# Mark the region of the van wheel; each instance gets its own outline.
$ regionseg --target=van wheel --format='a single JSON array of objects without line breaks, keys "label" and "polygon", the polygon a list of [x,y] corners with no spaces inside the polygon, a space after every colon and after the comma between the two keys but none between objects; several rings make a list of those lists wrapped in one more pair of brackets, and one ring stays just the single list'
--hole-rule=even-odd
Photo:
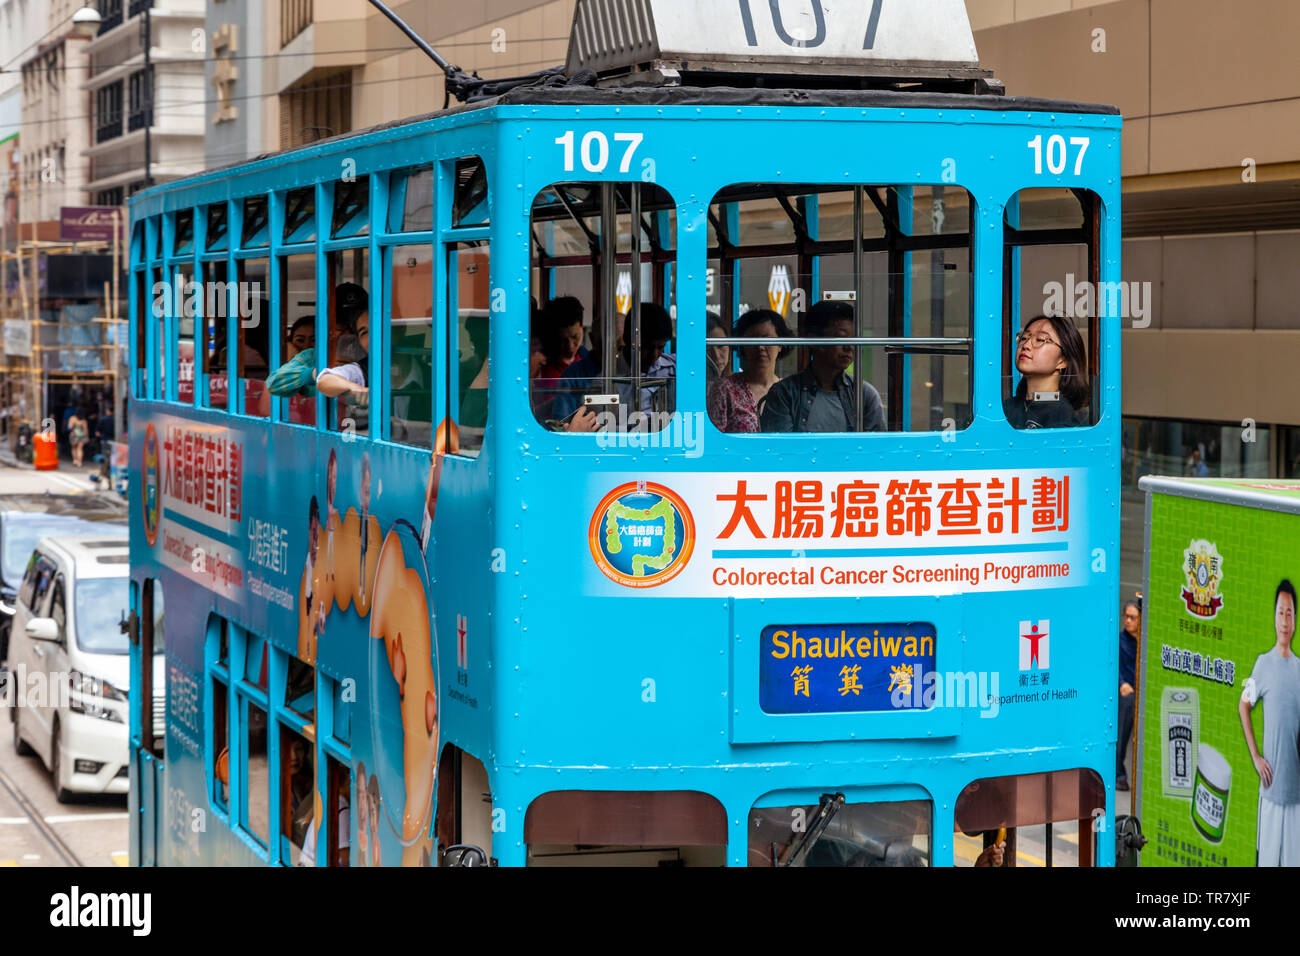
[{"label": "van wheel", "polygon": [[34,754],[33,750],[27,743],[22,740],[19,727],[19,715],[21,709],[16,702],[11,707],[11,717],[14,749],[17,755],[22,756],[30,756]]},{"label": "van wheel", "polygon": [[56,721],[53,733],[51,748],[51,774],[56,800],[63,805],[72,801],[73,793],[61,785],[61,771],[63,760],[62,753],[60,727]]}]

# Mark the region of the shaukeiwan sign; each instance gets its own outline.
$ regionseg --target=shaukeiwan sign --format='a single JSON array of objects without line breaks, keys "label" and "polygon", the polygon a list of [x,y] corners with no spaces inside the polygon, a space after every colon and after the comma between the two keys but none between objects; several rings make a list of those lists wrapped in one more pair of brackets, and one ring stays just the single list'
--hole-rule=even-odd
[{"label": "shaukeiwan sign", "polygon": [[115,206],[101,206],[79,207],[62,206],[60,214],[60,238],[69,241],[113,241],[116,226],[122,219],[122,208]]}]

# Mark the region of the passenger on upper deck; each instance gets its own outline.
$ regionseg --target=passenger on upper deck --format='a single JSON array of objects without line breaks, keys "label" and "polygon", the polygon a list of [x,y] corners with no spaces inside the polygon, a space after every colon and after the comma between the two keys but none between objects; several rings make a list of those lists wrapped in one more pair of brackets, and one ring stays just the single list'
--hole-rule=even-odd
[{"label": "passenger on upper deck", "polygon": [[317,389],[328,397],[337,397],[346,393],[354,393],[357,397],[368,396],[367,377],[367,359],[369,344],[368,294],[365,289],[355,283],[343,283],[336,288],[335,295],[337,322],[340,329],[355,336],[361,353],[355,360],[328,368],[321,372],[317,379]]},{"label": "passenger on upper deck", "polygon": [[539,378],[558,379],[570,365],[588,353],[582,345],[584,337],[583,319],[584,311],[582,303],[576,297],[564,296],[549,300],[541,310],[540,324],[541,346],[546,360],[537,373]]},{"label": "passenger on upper deck", "polygon": [[[631,372],[631,315],[625,318],[622,340],[617,358],[613,387],[619,396],[620,404],[630,412],[651,412],[662,389],[671,389],[676,370],[675,357],[665,351],[673,336],[672,320],[666,309],[654,303],[642,302],[641,307],[641,365],[643,379],[639,401],[633,402],[633,384]],[[600,426],[595,413],[588,407],[583,407],[567,422],[559,430],[574,431],[594,431]],[[610,387],[608,382],[575,379],[572,387],[579,392],[602,391]],[[671,398],[667,403],[671,412]]]},{"label": "passenger on upper deck", "polygon": [[[732,366],[731,347],[723,345],[709,345],[706,349],[706,377],[708,382],[712,383],[720,377],[730,374]],[[709,311],[707,320],[706,335],[711,338],[728,336],[727,327],[719,315]]]},{"label": "passenger on upper deck", "polygon": [[[854,361],[854,347],[846,345],[811,346],[811,357],[805,369],[780,381],[768,391],[760,422],[762,432],[802,432],[835,433],[856,430],[855,378],[846,371]],[[809,337],[853,337],[855,329],[853,306],[845,301],[820,301],[808,311],[806,327]],[[863,431],[884,431],[886,426],[880,395],[870,383],[865,381],[860,384],[863,400]]]},{"label": "passenger on upper deck", "polygon": [[305,314],[295,321],[286,340],[287,361],[267,378],[267,389],[272,394],[282,396],[292,395],[301,391],[310,395],[315,367],[315,316]]},{"label": "passenger on upper deck", "polygon": [[770,346],[737,346],[742,372],[731,374],[724,374],[710,383],[707,393],[707,408],[710,419],[719,431],[737,433],[758,433],[761,407],[770,389],[780,381],[776,368],[777,359],[789,351],[789,347],[779,345],[779,339],[791,336],[790,330],[779,313],[766,309],[746,312],[736,323],[735,334],[736,338],[771,337],[775,343]]},{"label": "passenger on upper deck", "polygon": [[1085,350],[1081,336],[1071,320],[1060,317],[1039,316],[1028,321],[1016,341],[1016,367],[1023,377],[1013,397],[1004,400],[1004,412],[1011,425],[1018,429],[1071,427],[1076,424],[1075,412],[1088,404],[1088,387]]}]

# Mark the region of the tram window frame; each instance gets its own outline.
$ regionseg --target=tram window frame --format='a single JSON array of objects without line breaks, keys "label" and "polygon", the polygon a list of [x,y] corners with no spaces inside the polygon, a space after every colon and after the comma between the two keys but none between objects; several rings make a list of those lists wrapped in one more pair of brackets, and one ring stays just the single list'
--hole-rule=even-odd
[{"label": "tram window frame", "polygon": [[154,727],[154,713],[157,696],[154,692],[153,660],[160,653],[165,654],[165,601],[160,579],[146,578],[143,583],[140,600],[141,673],[140,720],[140,747],[161,760],[165,757],[166,728],[165,723],[167,686],[165,672],[163,679],[163,705],[164,723],[162,735],[156,734]]},{"label": "tram window frame", "polygon": [[195,247],[195,221],[194,210],[191,206],[177,211],[173,214],[174,218],[172,253],[175,257],[191,257]]},{"label": "tram window frame", "polygon": [[[375,320],[383,314],[376,307],[375,271],[373,267],[372,244],[366,235],[354,239],[332,242],[323,254],[326,304],[326,335],[324,352],[320,346],[320,327],[318,319],[317,351],[318,376],[331,369],[348,364],[353,360],[337,352],[339,342],[346,334],[338,319],[337,289],[345,282],[362,286],[366,296],[370,344],[362,364],[366,382],[364,400],[351,399],[352,392],[346,392],[336,397],[327,397],[320,393],[326,405],[325,431],[348,434],[353,438],[371,437],[378,425],[371,420],[376,417],[372,408],[373,400],[382,393],[374,376],[374,353],[379,331]],[[352,258],[352,277],[344,280],[346,256]],[[358,418],[364,411],[364,426],[357,425]]]},{"label": "tram window frame", "polygon": [[234,781],[231,776],[232,757],[231,742],[234,737],[231,731],[232,697],[230,665],[231,627],[227,619],[215,616],[209,617],[207,645],[205,656],[208,672],[208,691],[212,695],[211,726],[206,743],[206,768],[210,796],[219,813],[228,822]]},{"label": "tram window frame", "polygon": [[[1102,421],[1101,358],[1103,343],[1101,316],[1101,225],[1105,217],[1103,200],[1095,191],[1085,188],[1025,187],[1016,191],[1005,205],[1003,219],[1003,309],[999,396],[1008,425],[1019,430],[1092,428]],[[1018,393],[1023,377],[1016,365],[1020,337],[1035,320],[1047,316],[1054,326],[1050,332],[1039,334],[1053,342],[1059,337],[1059,327],[1053,319],[1064,321],[1080,333],[1086,382],[1058,390],[1061,400],[1069,401],[1067,390],[1081,393],[1085,406],[1069,409],[1071,421],[1067,424],[1037,425],[1032,402],[1025,402],[1026,423],[1018,426],[1010,415],[1023,400]],[[1056,315],[1044,284],[1042,309],[1023,307],[1028,273],[1023,264],[1024,250],[1029,249],[1082,249],[1086,271],[1086,285],[1092,305],[1084,330],[1079,329],[1078,317],[1073,315],[1075,302],[1063,303],[1065,315]],[[1022,198],[1027,194],[1042,196],[1041,217],[1046,209],[1046,227],[1021,226]],[[1069,222],[1052,222],[1060,215],[1048,207],[1055,195],[1063,199],[1067,193],[1078,206],[1070,205]],[[1056,400],[1045,401],[1037,417],[1047,421],[1061,418]],[[1072,272],[1056,276],[1064,294]],[[1077,226],[1072,221],[1075,207],[1079,212]]]},{"label": "tram window frame", "polygon": [[[196,369],[196,335],[198,328],[198,311],[194,307],[193,297],[199,294],[194,283],[195,272],[193,258],[187,257],[174,260],[170,263],[168,271],[170,280],[167,292],[175,315],[173,319],[173,377],[175,381],[175,401],[186,406],[196,405],[198,400]],[[188,378],[185,377],[186,367],[182,345],[188,342],[189,351],[188,368]]]},{"label": "tram window frame", "polygon": [[[790,403],[792,429],[762,429],[751,431],[720,431],[711,414],[710,426],[717,435],[860,435],[864,433],[931,435],[966,430],[974,424],[976,366],[974,360],[974,268],[977,203],[971,191],[958,183],[739,183],[722,186],[709,202],[706,259],[719,291],[719,319],[727,330],[735,330],[744,310],[740,287],[744,260],[788,259],[789,290],[769,289],[769,308],[782,291],[787,295],[778,312],[792,331],[778,358],[793,353],[795,368],[778,380],[783,382],[808,373],[811,350],[841,346],[842,337],[830,334],[833,328],[851,321],[852,361],[835,375],[854,383],[837,391],[858,393],[861,399],[851,411],[838,401],[850,427],[834,431],[793,430],[798,418],[807,421],[815,404],[806,387]],[[773,218],[783,234],[780,241],[754,241],[755,223],[741,218],[743,202],[756,214],[772,203],[787,219]],[[850,289],[825,289],[827,259],[851,256]],[[917,317],[912,298],[929,278],[930,335],[918,335],[910,329]],[[965,214],[964,228],[954,229],[945,217],[929,221],[920,211],[927,206],[933,215],[937,196]],[[822,216],[822,198],[852,193],[848,222]],[[736,345],[735,335],[711,336],[705,334],[705,347],[729,348],[737,365],[740,349],[763,345],[752,335],[746,345]],[[945,387],[951,371],[948,360],[964,358],[956,379],[965,381],[964,394],[949,396]],[[869,335],[866,313],[883,302],[885,335]],[[886,267],[883,280],[869,283],[868,259],[883,256]],[[884,428],[871,428],[865,420],[874,391]],[[918,253],[941,257],[941,269],[917,269]],[[963,315],[950,321],[946,304],[951,297],[966,303]],[[808,315],[817,307],[823,334],[809,334]],[[784,313],[799,297],[806,305],[793,324]],[[847,370],[884,368],[884,385],[878,389],[879,374],[851,375]],[[929,411],[928,427],[915,427],[919,406]],[[713,409],[719,398],[705,382],[705,405]],[[964,286],[935,280],[951,272],[964,279]],[[930,357],[928,369],[914,360]]]},{"label": "tram window frame", "polygon": [[434,224],[436,178],[434,163],[426,163],[391,171],[388,180],[388,190],[387,235],[433,232]]},{"label": "tram window frame", "polygon": [[150,291],[146,286],[148,274],[146,267],[134,269],[133,278],[135,297],[134,333],[135,337],[134,397],[139,400],[147,400],[149,393],[149,372],[150,368],[148,342],[148,323],[147,318],[150,314],[151,295],[146,294]]},{"label": "tram window frame", "polygon": [[[534,333],[540,332],[546,304],[568,296],[559,294],[557,270],[572,268],[590,271],[589,305],[574,295],[582,305],[584,338],[600,325],[600,369],[614,368],[615,375],[569,376],[575,382],[565,392],[558,383],[549,399],[536,383],[564,379],[529,375],[530,418],[551,433],[599,435],[609,431],[655,433],[663,430],[684,407],[679,397],[676,341],[678,329],[677,281],[681,264],[677,232],[682,225],[677,200],[663,185],[627,180],[551,182],[536,193],[529,207],[529,262],[531,295],[538,305]],[[641,314],[646,303],[667,312],[670,332],[658,357],[646,363],[649,330]],[[588,254],[556,255],[552,231],[538,226],[550,222],[565,222],[575,238],[585,241]],[[601,235],[605,227],[615,232],[614,255],[604,259]],[[636,327],[643,330],[637,341],[618,347],[625,330]],[[622,217],[628,220],[627,245],[621,241]],[[587,413],[593,408],[618,408],[617,412],[602,411],[593,419]],[[657,378],[648,374],[658,364],[660,385],[652,384]],[[620,298],[627,302],[627,313],[620,313]],[[636,211],[639,228],[629,228]],[[619,286],[626,274],[627,288]],[[637,408],[629,408],[635,396]]]},{"label": "tram window frame", "polygon": [[[227,255],[199,257],[199,281],[203,294],[199,303],[202,334],[199,392],[201,407],[229,413],[232,390],[230,386],[231,372],[229,359],[230,347],[230,318],[229,261]],[[221,404],[213,404],[213,375],[225,382],[221,387],[225,397]],[[218,355],[226,359],[219,369],[215,366]],[[214,293],[219,285],[226,294],[220,298]]]},{"label": "tram window frame", "polygon": [[596,854],[604,867],[615,863],[614,851],[627,858],[624,862],[645,861],[642,865],[725,865],[727,849],[727,812],[719,799],[708,792],[692,790],[636,791],[631,790],[560,790],[541,793],[530,802],[524,818],[524,838],[527,866],[562,864],[563,860],[591,859]]},{"label": "tram window frame", "polygon": [[[266,387],[266,380],[274,370],[272,366],[271,344],[278,332],[278,318],[271,302],[272,259],[264,250],[259,253],[237,255],[235,259],[236,292],[235,319],[235,375],[237,403],[232,411],[245,416],[265,419],[270,417],[270,395]],[[255,374],[250,374],[246,357],[247,349],[257,350],[253,338],[259,343],[265,340],[265,364],[260,378]],[[259,267],[260,275],[254,273],[253,278],[258,280],[258,296],[251,295],[252,282],[249,269]],[[261,389],[252,387],[252,383],[259,383]]]},{"label": "tram window frame", "polygon": [[[1047,867],[1054,866],[1054,824],[1078,822],[1078,841],[1072,865],[1080,867],[1096,867],[1100,844],[1095,835],[1095,819],[1106,812],[1106,786],[1099,772],[1087,766],[1061,770],[980,778],[964,786],[954,804],[954,836],[981,839],[985,851],[993,845],[999,828],[1006,829],[1003,867],[1018,867],[1018,830],[1046,826],[1045,859],[1040,861]],[[1022,816],[1021,805],[1022,796],[1028,805]]]},{"label": "tram window frame", "polygon": [[[279,349],[271,374],[286,367],[294,358],[289,356],[290,338],[294,325],[303,318],[311,317],[312,343],[308,348],[312,349],[314,357],[318,357],[316,338],[320,323],[318,312],[317,254],[314,247],[283,246],[275,249],[278,305],[278,325],[274,330]],[[317,420],[316,407],[316,394],[314,382],[305,390],[306,394],[294,394],[286,396],[272,396],[271,402],[273,409],[279,404],[281,410],[275,417],[276,421],[293,425],[315,428]],[[305,288],[310,290],[310,299],[295,298],[293,274],[304,265],[308,266],[307,274],[298,294]],[[312,368],[313,373],[317,370],[318,364],[314,362]]]},{"label": "tram window frame", "polygon": [[[273,663],[271,646],[265,638],[232,623],[228,625],[230,658],[229,667],[229,701],[233,719],[232,777],[230,823],[235,830],[253,842],[260,854],[266,857],[270,852],[269,836],[275,798],[271,792],[272,770],[272,709],[270,695]],[[260,713],[264,725],[260,729],[265,736],[262,753],[265,764],[260,776],[266,792],[257,796],[265,801],[267,831],[265,837],[255,830],[251,818],[254,780],[251,770],[250,734],[259,728],[252,727],[250,716],[254,710]],[[250,660],[257,658],[258,673],[255,682],[248,679]],[[265,675],[261,670],[265,660]]]},{"label": "tram window frame", "polygon": [[[473,460],[481,456],[491,422],[491,351],[492,327],[494,286],[492,276],[492,173],[480,155],[471,154],[442,160],[435,165],[434,221],[437,225],[438,242],[434,258],[435,283],[434,388],[437,397],[434,410],[434,446],[439,446],[438,436],[442,421],[451,422],[441,446],[446,453]],[[461,259],[468,249],[476,256],[486,253],[485,303],[461,307]],[[488,380],[484,383],[482,415],[466,420],[466,394],[487,369]],[[488,326],[483,361],[473,368],[480,338],[470,332],[468,318],[484,318]],[[473,185],[478,200],[467,210],[462,192]],[[462,361],[462,337],[469,342],[472,357]],[[466,224],[463,215],[482,208],[483,215]],[[462,389],[461,379],[474,372],[471,382]],[[466,270],[466,275],[477,275],[477,268]],[[461,312],[470,310],[476,314],[467,317]],[[445,354],[437,355],[440,345]]]},{"label": "tram window frame", "polygon": [[[399,242],[382,246],[383,272],[387,277],[385,319],[386,328],[383,367],[389,379],[385,397],[388,440],[402,445],[426,448],[433,448],[434,421],[438,414],[440,374],[435,356],[438,350],[436,287],[438,271],[431,242]],[[412,413],[412,400],[424,391],[410,392],[412,374],[422,370],[427,381],[428,417],[424,418]],[[427,309],[411,306],[410,301],[419,302],[419,273],[421,265],[428,265]],[[415,362],[399,382],[398,359],[401,355],[410,358]],[[401,268],[416,270],[413,276],[399,277]],[[398,415],[398,406],[401,401],[407,401]],[[423,346],[414,340],[421,337],[425,340]]]},{"label": "tram window frame", "polygon": [[[282,223],[280,227],[281,242],[277,245],[286,246],[300,244],[308,244],[314,246],[317,237],[316,192],[315,186],[311,185],[287,190],[284,195],[282,209]],[[271,229],[275,230],[275,222]]]},{"label": "tram window frame", "polygon": [[367,237],[371,234],[370,179],[372,174],[368,173],[334,181],[331,197],[330,240]]}]

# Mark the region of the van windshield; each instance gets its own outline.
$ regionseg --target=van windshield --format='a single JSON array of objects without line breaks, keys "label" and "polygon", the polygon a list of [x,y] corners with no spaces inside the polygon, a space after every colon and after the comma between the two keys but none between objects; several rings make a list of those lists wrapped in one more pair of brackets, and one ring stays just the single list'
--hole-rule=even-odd
[{"label": "van windshield", "polygon": [[6,584],[16,589],[24,574],[28,562],[37,543],[42,537],[58,535],[101,534],[110,529],[116,531],[120,526],[115,523],[110,524],[69,516],[56,516],[42,515],[31,519],[10,517],[4,522],[3,551],[0,555],[0,575]]},{"label": "van windshield", "polygon": [[129,593],[129,579],[125,577],[78,579],[75,589],[75,626],[77,646],[86,653],[129,654],[129,637],[121,631],[119,622],[128,615]]}]

